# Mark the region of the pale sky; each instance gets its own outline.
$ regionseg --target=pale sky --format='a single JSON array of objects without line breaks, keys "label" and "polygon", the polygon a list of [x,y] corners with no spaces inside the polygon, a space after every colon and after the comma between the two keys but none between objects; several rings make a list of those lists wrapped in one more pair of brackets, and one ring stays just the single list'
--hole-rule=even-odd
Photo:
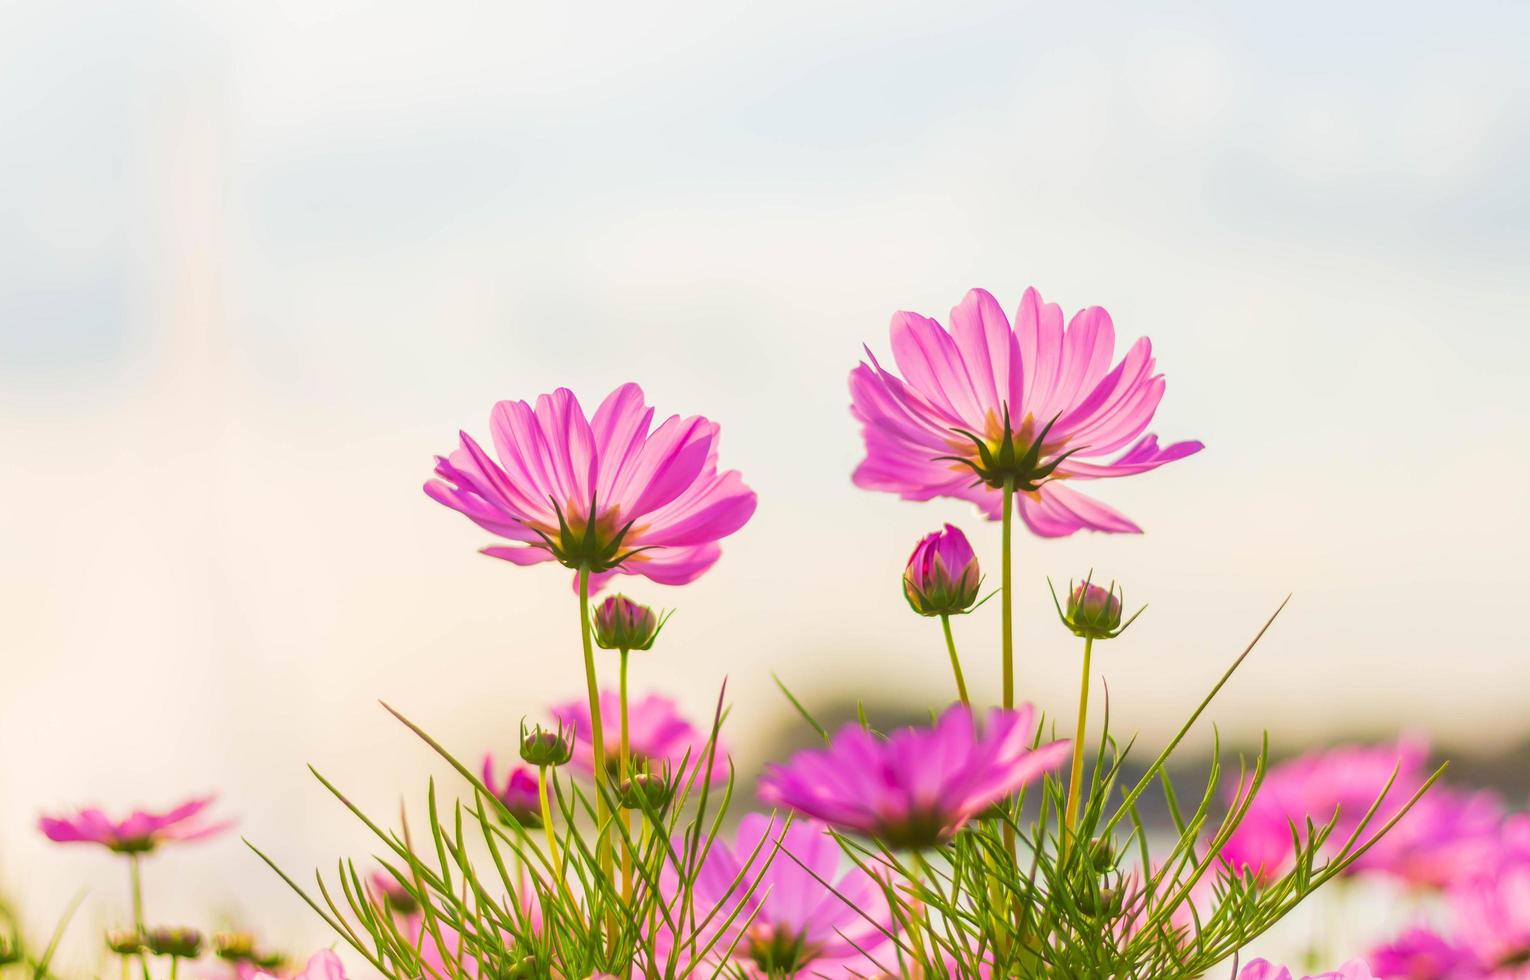
[{"label": "pale sky", "polygon": [[[859,448],[844,381],[865,343],[886,354],[889,315],[906,308],[942,318],[970,286],[988,287],[1012,311],[1027,284],[1068,308],[1107,306],[1123,342],[1149,334],[1169,385],[1154,431],[1208,443],[1203,455],[1098,490],[1149,532],[1019,544],[1021,693],[1066,721],[1076,694],[1077,647],[1054,621],[1045,581],[1097,571],[1152,608],[1100,656],[1117,724],[1157,745],[1288,591],[1289,610],[1207,718],[1245,744],[1267,728],[1278,747],[1419,729],[1445,748],[1502,748],[1530,735],[1524,610],[1529,430],[1530,83],[1521,63],[1530,12],[1510,5],[1174,5],[1174,10],[995,3],[614,6],[146,3],[0,5],[0,468],[0,630],[6,676],[0,707],[0,887],[24,888],[39,929],[82,884],[93,888],[85,932],[111,920],[124,889],[109,858],[45,847],[32,828],[37,810],[90,802],[121,808],[215,788],[246,834],[298,871],[367,851],[358,828],[305,772],[315,762],[381,815],[423,792],[429,758],[374,702],[385,697],[467,755],[511,748],[518,718],[580,691],[576,610],[562,569],[521,569],[474,554],[488,535],[424,498],[419,485],[460,428],[483,434],[491,404],[568,385],[591,407],[617,382],[639,380],[661,413],[702,413],[723,424],[722,458],[760,492],[760,510],[702,582],[677,590],[631,581],[629,592],[680,611],[634,683],[671,693],[699,717],[727,676],[740,764],[756,767],[786,715],[772,670],[812,701],[943,703],[951,686],[937,627],[906,612],[896,580],[914,540],[948,519],[964,526],[997,576],[997,530],[955,501],[915,505],[849,485]],[[325,941],[324,929],[232,837],[150,867],[151,912],[189,917],[208,904],[252,914],[273,935]],[[996,690],[996,606],[958,625],[973,688]]]}]

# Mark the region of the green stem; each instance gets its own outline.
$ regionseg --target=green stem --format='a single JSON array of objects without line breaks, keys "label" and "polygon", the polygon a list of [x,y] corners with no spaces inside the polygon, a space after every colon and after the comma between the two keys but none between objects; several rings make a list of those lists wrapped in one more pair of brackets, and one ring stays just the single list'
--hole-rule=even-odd
[{"label": "green stem", "polygon": [[960,701],[970,708],[971,703],[965,683],[950,623],[950,618],[948,614],[941,614],[941,621],[957,689]]},{"label": "green stem", "polygon": [[[631,779],[633,775],[630,771],[628,675],[629,655],[628,649],[620,649],[619,692],[620,718],[620,734],[618,779]],[[626,843],[631,837],[631,811],[624,808],[621,815],[624,829],[622,861],[622,893],[624,901],[630,904],[633,884],[633,857],[631,847]]]},{"label": "green stem", "polygon": [[1076,822],[1080,799],[1083,769],[1083,750],[1086,733],[1088,699],[1091,683],[1091,660],[1093,637],[1085,637],[1076,737],[1073,745],[1072,762],[1066,805],[1063,841],[1065,847]]},{"label": "green stem", "polygon": [[144,931],[144,924],[140,856],[137,852],[128,854],[130,874],[131,897],[133,920],[135,928],[141,936]]},{"label": "green stem", "polygon": [[[598,838],[597,853],[599,869],[608,882],[612,878],[613,862],[609,832],[604,829],[609,820],[609,809],[606,790],[609,779],[600,706],[600,696],[594,658],[589,607],[589,569],[581,566],[579,573],[580,625],[591,720],[591,736],[594,764],[595,800]],[[608,915],[609,936],[614,937],[615,928],[614,911]]]},{"label": "green stem", "polygon": [[128,856],[129,862],[131,898],[134,926],[141,945],[137,956],[144,980],[149,980],[150,976],[147,956],[141,946],[145,935],[141,874],[141,855],[137,852],[130,852]]},{"label": "green stem", "polygon": [[1012,709],[1014,705],[1013,621],[1012,547],[1014,479],[1010,477],[1006,479],[1003,489],[1003,507],[1001,531],[1002,548],[1001,553],[1001,575],[1002,603],[1001,607],[1003,708]]}]

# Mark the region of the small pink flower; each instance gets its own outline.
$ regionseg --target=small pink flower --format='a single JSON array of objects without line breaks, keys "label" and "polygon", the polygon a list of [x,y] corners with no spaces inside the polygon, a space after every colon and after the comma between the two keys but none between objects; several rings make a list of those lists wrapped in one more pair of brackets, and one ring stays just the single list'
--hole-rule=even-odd
[{"label": "small pink flower", "polygon": [[[701,731],[684,718],[673,701],[658,695],[651,694],[629,703],[629,745],[632,768],[662,774],[666,763],[682,788],[687,785],[693,771],[698,784],[705,778],[711,749],[708,744],[709,733]],[[593,774],[594,766],[590,730],[589,704],[582,699],[551,708],[552,715],[575,732],[572,765],[584,772]],[[602,691],[600,707],[608,767],[616,767],[619,731],[620,703],[616,692]],[[725,785],[729,778],[728,751],[719,738],[711,768],[713,786]]]},{"label": "small pink flower", "polygon": [[[1238,975],[1238,980],[1292,980],[1292,973],[1285,967],[1277,966],[1262,959],[1257,959],[1250,962]],[[1367,964],[1360,960],[1352,960],[1336,970],[1308,976],[1303,980],[1376,980]]]},{"label": "small pink flower", "polygon": [[948,709],[932,728],[906,728],[893,731],[884,741],[855,724],[845,726],[828,747],[798,752],[787,765],[771,765],[761,783],[759,796],[766,802],[786,806],[841,828],[864,833],[894,847],[925,848],[945,842],[972,817],[1068,759],[1069,742],[1056,741],[1032,750],[1033,716],[1029,705],[1015,711],[993,710],[981,731],[968,707],[958,704]]},{"label": "small pink flower", "polygon": [[1114,368],[1115,333],[1109,314],[1097,306],[1076,313],[1065,331],[1062,310],[1029,288],[1022,298],[1013,328],[993,295],[974,288],[952,312],[949,331],[934,320],[908,311],[895,314],[890,328],[893,355],[902,378],[885,369],[872,354],[850,374],[853,416],[861,422],[866,455],[852,477],[858,486],[921,501],[943,496],[974,501],[991,520],[1002,518],[1002,488],[1007,478],[1015,487],[1020,516],[1036,535],[1062,537],[1083,529],[1137,533],[1141,529],[1123,515],[1068,486],[1069,482],[1135,475],[1195,453],[1203,444],[1191,440],[1160,447],[1155,435],[1143,435],[1165,390],[1146,337],[1137,341]]},{"label": "small pink flower", "polygon": [[[874,958],[887,941],[894,924],[882,885],[854,865],[841,872],[841,851],[824,824],[806,818],[788,822],[753,813],[741,820],[733,847],[720,840],[709,850],[695,882],[696,920],[711,922],[698,946],[704,946],[720,931],[716,950],[734,949],[730,962],[747,970],[750,977],[871,976],[880,970]],[[678,883],[673,868],[667,868],[666,893],[678,895]],[[660,945],[667,953],[669,936]],[[896,963],[896,954],[885,959]]]},{"label": "small pink flower", "polygon": [[979,565],[970,543],[960,529],[948,523],[943,528],[922,538],[909,558],[903,577],[904,596],[916,613],[926,616],[952,615],[966,612],[977,600],[981,577]]},{"label": "small pink flower", "polygon": [[1408,980],[1478,980],[1486,976],[1486,971],[1474,953],[1427,928],[1414,926],[1389,943],[1371,951],[1369,960],[1377,974],[1384,978],[1404,978]]},{"label": "small pink flower", "polygon": [[482,766],[482,777],[485,785],[521,825],[533,828],[542,827],[537,775],[526,766],[514,766],[509,769],[502,783],[497,780],[492,754],[485,754]]},{"label": "small pink flower", "polygon": [[490,427],[495,453],[493,457],[464,432],[458,449],[437,459],[436,476],[423,487],[431,498],[459,512],[484,529],[515,544],[483,548],[483,553],[524,566],[557,559],[572,569],[584,565],[592,571],[591,594],[616,573],[641,574],[660,584],[682,585],[702,575],[720,556],[719,540],[740,529],[753,514],[757,500],[736,471],[717,471],[718,426],[704,418],[672,416],[650,432],[654,413],[637,385],[628,383],[611,392],[589,420],[572,392],[564,388],[538,398],[535,407],[523,401],[500,401],[491,412]]},{"label": "small pink flower", "polygon": [[[325,949],[316,953],[310,958],[302,971],[292,976],[289,980],[347,980],[344,968],[338,956],[331,950]],[[256,980],[279,980],[271,974],[263,972],[256,974]]]},{"label": "small pink flower", "polygon": [[50,840],[57,842],[86,842],[100,844],[120,853],[142,853],[151,851],[163,843],[199,840],[219,833],[234,825],[232,820],[209,824],[198,819],[215,798],[208,796],[188,801],[164,813],[136,810],[124,819],[114,821],[98,808],[85,808],[68,817],[40,817],[39,828]]}]

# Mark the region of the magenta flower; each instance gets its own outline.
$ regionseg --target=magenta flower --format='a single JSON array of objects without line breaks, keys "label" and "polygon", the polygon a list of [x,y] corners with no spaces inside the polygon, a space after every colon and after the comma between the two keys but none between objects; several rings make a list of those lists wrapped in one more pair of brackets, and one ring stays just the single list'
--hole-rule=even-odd
[{"label": "magenta flower", "polygon": [[[333,951],[326,949],[316,953],[310,958],[302,971],[292,976],[290,980],[347,980],[344,968],[339,958]],[[271,974],[263,972],[255,974],[255,980],[279,980]]]},{"label": "magenta flower", "polygon": [[894,847],[922,849],[945,842],[972,817],[1068,759],[1069,742],[1056,741],[1032,750],[1032,709],[1027,705],[1013,712],[994,708],[980,732],[969,708],[959,704],[948,709],[932,728],[906,728],[894,731],[883,741],[855,724],[845,726],[827,748],[799,751],[787,765],[771,765],[761,783],[759,796],[767,802],[792,808],[841,828],[866,834]]},{"label": "magenta flower", "polygon": [[524,566],[557,559],[568,567],[590,569],[592,594],[615,573],[641,574],[658,583],[677,585],[693,581],[714,564],[720,555],[719,540],[741,528],[753,514],[757,500],[736,471],[717,472],[718,426],[704,418],[672,416],[650,432],[653,414],[637,384],[628,383],[611,392],[588,421],[573,393],[564,388],[538,398],[535,408],[523,401],[497,402],[489,418],[494,458],[466,433],[460,433],[460,448],[437,460],[436,475],[423,489],[431,498],[467,516],[479,526],[515,544],[483,548],[483,553]]},{"label": "magenta flower", "polygon": [[1036,535],[1065,536],[1084,528],[1112,532],[1141,532],[1139,527],[1123,515],[1066,485],[1075,481],[1135,475],[1195,453],[1203,444],[1188,440],[1160,448],[1155,435],[1143,435],[1165,390],[1147,339],[1139,339],[1113,369],[1115,339],[1112,321],[1103,308],[1091,307],[1076,313],[1064,331],[1062,310],[1029,288],[1021,300],[1013,329],[993,295],[974,288],[952,312],[950,332],[934,320],[907,311],[894,314],[891,326],[892,351],[902,379],[882,367],[873,354],[850,374],[853,415],[861,422],[866,456],[853,475],[856,485],[921,501],[944,495],[975,502],[991,520],[1002,518],[1002,488],[1008,479],[1016,490],[1020,516]]},{"label": "magenta flower", "polygon": [[540,801],[536,774],[524,766],[512,766],[508,771],[503,782],[497,781],[492,754],[486,754],[482,766],[483,783],[506,808],[512,817],[523,826],[534,828],[541,827]]},{"label": "magenta flower", "polygon": [[[1238,980],[1292,980],[1292,975],[1288,968],[1274,965],[1263,959],[1257,959],[1250,962],[1238,975]],[[1367,964],[1360,960],[1352,960],[1336,970],[1308,976],[1303,980],[1376,980]]]},{"label": "magenta flower", "polygon": [[1444,787],[1433,786],[1396,825],[1353,864],[1353,869],[1389,875],[1415,886],[1443,889],[1457,882],[1493,871],[1500,856],[1503,809],[1496,795],[1489,792],[1464,793]]},{"label": "magenta flower", "polygon": [[1457,940],[1474,954],[1494,977],[1530,977],[1530,862],[1511,856],[1491,874],[1479,877],[1456,887],[1450,896]]},{"label": "magenta flower", "polygon": [[1408,980],[1479,980],[1488,974],[1474,953],[1427,928],[1415,927],[1403,933],[1391,942],[1372,951],[1369,960],[1378,976],[1385,978],[1404,978]]},{"label": "magenta flower", "polygon": [[[745,967],[751,977],[871,976],[882,970],[872,958],[887,941],[894,924],[883,888],[872,876],[853,865],[840,875],[841,851],[824,824],[802,818],[786,823],[761,814],[750,814],[741,821],[733,847],[720,840],[708,852],[695,882],[696,920],[710,922],[697,946],[704,946],[721,930],[715,951],[733,950],[731,963]],[[671,867],[664,882],[667,893],[678,894],[677,875]]]},{"label": "magenta flower", "polygon": [[[1219,853],[1223,861],[1237,874],[1249,869],[1264,880],[1282,875],[1294,855],[1291,827],[1302,830],[1309,817],[1320,828],[1339,815],[1326,845],[1331,853],[1345,844],[1385,788],[1385,797],[1366,827],[1366,837],[1379,831],[1421,787],[1428,775],[1424,770],[1428,749],[1421,741],[1405,740],[1395,744],[1374,747],[1349,746],[1311,753],[1270,768],[1244,818]],[[1247,782],[1236,789],[1239,795],[1247,792]]]},{"label": "magenta flower", "polygon": [[943,528],[922,538],[909,558],[903,577],[904,596],[916,613],[926,616],[952,615],[966,612],[976,602],[981,580],[980,568],[974,552],[964,533],[948,522]]},{"label": "magenta flower", "polygon": [[[694,771],[698,782],[706,777],[709,754],[709,733],[701,731],[684,718],[673,701],[658,695],[651,694],[629,704],[629,737],[630,757],[633,770],[662,773],[666,764],[683,790]],[[572,764],[583,772],[594,773],[593,750],[589,739],[590,721],[588,702],[580,700],[553,707],[550,712],[563,724],[575,732]],[[602,691],[599,710],[605,725],[608,767],[617,764],[616,722],[620,712],[619,697],[614,691]],[[712,768],[712,785],[724,785],[729,779],[728,751],[719,738]]]},{"label": "magenta flower", "polygon": [[39,828],[50,840],[63,843],[84,842],[100,844],[120,853],[146,853],[163,843],[192,841],[210,837],[231,827],[233,820],[208,824],[199,819],[215,797],[208,796],[188,801],[164,813],[136,810],[125,819],[114,821],[98,808],[85,808],[70,817],[40,817]]}]

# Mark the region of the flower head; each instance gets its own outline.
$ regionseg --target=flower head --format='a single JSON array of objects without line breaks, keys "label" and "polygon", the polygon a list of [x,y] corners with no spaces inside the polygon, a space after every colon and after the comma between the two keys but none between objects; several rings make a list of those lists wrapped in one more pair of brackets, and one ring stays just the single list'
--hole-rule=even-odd
[{"label": "flower head", "polygon": [[787,765],[770,765],[759,790],[764,801],[786,806],[844,829],[865,833],[892,847],[925,848],[945,842],[970,818],[1066,760],[1070,743],[1059,740],[1031,750],[1032,711],[1029,705],[1015,711],[993,710],[981,730],[966,705],[953,705],[932,728],[899,728],[882,741],[858,725],[846,725],[827,748],[800,751]]},{"label": "flower head", "polygon": [[484,784],[506,809],[511,817],[518,823],[528,828],[539,828],[541,824],[537,777],[531,770],[523,766],[513,766],[507,771],[503,782],[497,781],[493,756],[486,753],[482,766],[482,775]]},{"label": "flower head", "polygon": [[[656,771],[668,765],[682,788],[689,783],[693,772],[699,781],[705,778],[712,750],[708,734],[699,730],[682,716],[674,702],[662,696],[650,694],[629,704],[629,752],[632,771]],[[593,751],[587,736],[590,730],[589,704],[582,699],[553,707],[552,713],[563,724],[570,726],[576,734],[572,765],[588,773],[594,772]],[[614,745],[610,720],[620,716],[619,698],[614,691],[602,691],[600,698],[601,717],[606,720],[608,766],[617,765],[616,753],[608,747]],[[711,768],[712,785],[724,785],[729,779],[728,751],[719,738]]]},{"label": "flower head", "polygon": [[1064,625],[1076,636],[1096,640],[1113,638],[1120,635],[1142,613],[1141,609],[1123,624],[1122,619],[1123,592],[1112,583],[1109,587],[1100,587],[1087,578],[1076,586],[1070,586],[1066,608],[1059,604],[1053,591],[1054,604]]},{"label": "flower head", "polygon": [[154,955],[193,959],[200,955],[203,938],[201,932],[193,928],[181,927],[154,927],[145,931],[143,938],[145,947]]},{"label": "flower head", "polygon": [[595,610],[592,623],[596,645],[604,649],[631,650],[647,650],[651,648],[663,624],[658,614],[650,607],[636,602],[623,595],[614,595],[606,598]]},{"label": "flower head", "polygon": [[1474,953],[1425,927],[1413,927],[1389,943],[1371,951],[1369,961],[1380,976],[1405,978],[1409,980],[1476,980],[1485,976],[1486,971]]},{"label": "flower head", "polygon": [[520,753],[523,761],[537,767],[560,766],[566,764],[573,756],[575,744],[578,740],[577,730],[570,728],[567,732],[561,717],[556,731],[549,731],[538,725],[528,731],[522,723]]},{"label": "flower head", "polygon": [[484,553],[522,566],[555,560],[568,567],[589,569],[592,594],[614,573],[640,574],[662,584],[685,584],[702,575],[720,556],[719,540],[740,529],[755,511],[756,497],[735,471],[717,471],[718,426],[704,418],[672,416],[650,432],[653,415],[638,385],[628,383],[611,392],[588,420],[573,393],[564,388],[538,398],[535,407],[523,401],[501,401],[491,411],[490,427],[495,453],[492,457],[471,437],[461,432],[459,449],[437,459],[436,476],[423,488],[429,496],[515,544],[483,548]]},{"label": "flower head", "polygon": [[[344,967],[339,958],[333,951],[326,949],[314,954],[301,972],[293,976],[290,980],[347,980]],[[278,980],[269,973],[258,973],[253,980]]]},{"label": "flower head", "polygon": [[85,808],[68,817],[40,817],[39,828],[50,840],[63,843],[84,842],[100,844],[120,853],[142,853],[152,851],[162,843],[191,841],[210,837],[231,827],[233,822],[204,823],[201,819],[203,812],[214,800],[209,796],[191,800],[163,813],[136,810],[123,820],[113,820],[97,808]]},{"label": "flower head", "polygon": [[[731,962],[744,968],[750,977],[871,976],[879,971],[871,958],[889,939],[893,923],[883,886],[869,874],[853,865],[841,872],[841,849],[822,822],[799,818],[790,822],[752,813],[741,820],[733,846],[719,839],[707,853],[695,881],[696,918],[711,923],[704,931],[721,933],[715,949],[733,949]],[[668,894],[678,892],[677,876],[671,867],[663,883]],[[707,934],[697,945],[704,946],[713,937]]]},{"label": "flower head", "polygon": [[1020,517],[1036,535],[1067,536],[1081,529],[1137,533],[1141,529],[1123,515],[1066,485],[1070,482],[1138,474],[1200,451],[1202,443],[1188,441],[1160,447],[1155,435],[1143,435],[1165,390],[1147,339],[1139,339],[1112,369],[1116,335],[1109,315],[1097,306],[1076,313],[1065,331],[1062,310],[1029,288],[1022,298],[1013,328],[993,295],[974,288],[952,312],[949,331],[934,320],[906,311],[894,315],[891,327],[892,352],[902,379],[882,366],[872,354],[850,374],[853,415],[860,421],[867,454],[853,475],[858,487],[894,493],[912,501],[951,496],[976,503],[991,520],[1002,518],[1003,488],[1007,482],[1016,492]]},{"label": "flower head", "polygon": [[1415,886],[1442,889],[1467,879],[1494,872],[1501,857],[1501,832],[1504,816],[1499,798],[1491,792],[1465,793],[1446,787],[1434,786],[1378,841],[1355,861],[1354,871],[1383,874]]},{"label": "flower head", "polygon": [[903,577],[903,588],[906,599],[915,612],[925,616],[964,614],[976,602],[981,580],[979,565],[972,547],[960,529],[947,522],[942,530],[933,532],[921,539],[909,559]]},{"label": "flower head", "polygon": [[390,912],[403,916],[411,916],[419,911],[419,902],[413,892],[401,881],[391,873],[383,870],[375,870],[370,874],[369,882],[375,894]]},{"label": "flower head", "polygon": [[[1238,975],[1238,980],[1292,980],[1292,974],[1286,967],[1274,965],[1263,959],[1257,959],[1250,962]],[[1352,960],[1336,970],[1305,977],[1304,980],[1376,980],[1367,964],[1360,960]]]},{"label": "flower head", "polygon": [[[1219,857],[1237,874],[1248,870],[1265,879],[1281,875],[1294,856],[1293,825],[1300,830],[1309,818],[1318,828],[1335,819],[1335,827],[1326,844],[1330,851],[1341,846],[1352,836],[1380,796],[1382,800],[1366,826],[1367,834],[1377,833],[1412,797],[1426,780],[1427,745],[1407,738],[1397,743],[1379,746],[1347,746],[1311,753],[1270,768],[1243,818],[1222,849]],[[1246,781],[1235,790],[1235,799],[1247,793],[1252,783]]]},{"label": "flower head", "polygon": [[1516,977],[1524,975],[1513,971],[1530,969],[1530,861],[1511,855],[1490,875],[1477,877],[1454,888],[1450,897],[1455,929],[1455,938],[1475,955],[1494,977],[1501,975],[1491,971],[1504,971],[1503,977]]}]

